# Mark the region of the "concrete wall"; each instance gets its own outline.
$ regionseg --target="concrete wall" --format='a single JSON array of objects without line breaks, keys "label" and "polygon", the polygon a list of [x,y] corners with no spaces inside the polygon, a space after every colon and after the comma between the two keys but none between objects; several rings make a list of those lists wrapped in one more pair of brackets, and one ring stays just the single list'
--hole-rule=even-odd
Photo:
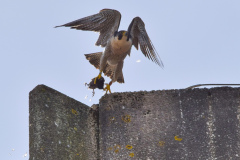
[{"label": "concrete wall", "polygon": [[29,97],[29,124],[30,142],[29,146],[30,150],[30,160],[78,160],[97,159],[98,153],[98,144],[97,140],[98,136],[98,124],[97,120],[98,114],[94,109],[87,106],[48,87],[43,85],[39,85],[30,92]]},{"label": "concrete wall", "polygon": [[[30,159],[44,159],[41,157],[52,157],[48,159],[60,159],[56,156],[66,156],[62,159],[86,159],[119,160],[123,159],[152,160],[212,160],[216,159],[225,160],[235,160],[240,159],[240,88],[218,88],[206,89],[174,90],[143,92],[114,93],[103,96],[100,100],[99,105],[94,105],[92,109],[64,95],[45,86],[37,86],[30,94]],[[73,114],[71,109],[77,110],[78,115]],[[74,127],[78,127],[76,131]],[[59,140],[62,142],[60,145]]]}]

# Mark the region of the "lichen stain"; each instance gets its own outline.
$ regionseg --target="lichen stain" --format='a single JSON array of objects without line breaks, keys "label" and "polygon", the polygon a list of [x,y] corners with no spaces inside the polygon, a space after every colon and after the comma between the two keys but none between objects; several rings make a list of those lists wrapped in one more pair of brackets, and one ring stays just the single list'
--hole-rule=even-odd
[{"label": "lichen stain", "polygon": [[74,130],[77,131],[77,129],[78,128],[74,127]]},{"label": "lichen stain", "polygon": [[173,138],[177,141],[182,141],[182,138],[180,138],[177,136],[176,136]]},{"label": "lichen stain", "polygon": [[122,120],[126,123],[132,122],[131,121],[131,116],[129,115],[124,115],[123,117],[122,115]]},{"label": "lichen stain", "polygon": [[131,145],[126,145],[126,148],[130,150],[133,148]]},{"label": "lichen stain", "polygon": [[44,92],[47,90],[45,88],[41,88],[41,91]]},{"label": "lichen stain", "polygon": [[129,155],[130,157],[134,157],[134,153],[130,153]]},{"label": "lichen stain", "polygon": [[78,114],[76,110],[72,109],[72,113],[76,115]]},{"label": "lichen stain", "polygon": [[115,151],[113,152],[118,153],[120,151],[121,147],[120,145],[115,145],[114,147]]},{"label": "lichen stain", "polygon": [[159,144],[161,147],[165,145],[165,142],[163,141],[159,141]]},{"label": "lichen stain", "polygon": [[106,150],[110,151],[114,148],[110,147]]}]

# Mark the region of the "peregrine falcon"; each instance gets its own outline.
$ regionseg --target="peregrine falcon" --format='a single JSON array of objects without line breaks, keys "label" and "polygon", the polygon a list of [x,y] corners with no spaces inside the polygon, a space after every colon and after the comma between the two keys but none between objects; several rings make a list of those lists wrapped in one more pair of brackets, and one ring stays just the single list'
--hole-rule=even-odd
[{"label": "peregrine falcon", "polygon": [[111,94],[110,86],[115,82],[124,83],[124,79],[122,69],[124,60],[128,54],[130,56],[132,45],[138,50],[138,45],[140,45],[140,48],[143,54],[161,67],[163,68],[163,64],[150,39],[146,31],[144,23],[140,17],[135,17],[130,24],[127,31],[124,30],[118,31],[119,26],[121,18],[121,15],[119,11],[111,9],[102,9],[99,13],[76,20],[56,27],[70,27],[73,29],[91,31],[99,32],[100,34],[98,39],[95,45],[105,47],[104,51],[90,54],[85,54],[87,60],[99,70],[99,75],[94,79],[96,84],[96,80],[101,78],[102,72],[107,76],[111,78],[111,80],[104,89],[107,94],[108,90]]}]

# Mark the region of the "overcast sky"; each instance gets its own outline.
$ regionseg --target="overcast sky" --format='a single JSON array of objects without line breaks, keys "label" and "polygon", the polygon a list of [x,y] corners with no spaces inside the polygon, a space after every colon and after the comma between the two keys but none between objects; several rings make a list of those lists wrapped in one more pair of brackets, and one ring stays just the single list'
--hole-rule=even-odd
[{"label": "overcast sky", "polygon": [[[164,70],[144,57],[141,51],[132,48],[131,56],[125,59],[123,71],[125,84],[113,83],[112,92],[131,92],[145,90],[181,89],[198,83],[240,83],[240,76],[239,72],[240,66],[240,23],[239,19],[240,13],[240,0],[234,0],[229,1],[223,0],[160,0],[152,2],[144,0],[112,1],[87,1],[73,0],[69,1],[57,0],[43,0],[39,1],[21,0],[1,0],[0,5],[0,45],[0,68],[1,72],[0,85],[1,90],[0,95],[1,99],[0,104],[1,109],[0,122],[1,131],[0,136],[0,159],[9,160],[29,159],[28,145],[29,141],[28,133],[28,93],[39,84],[44,84],[90,106],[97,103],[100,97],[105,93],[101,90],[97,90],[95,96],[91,97],[91,91],[83,84],[89,81],[94,77],[98,75],[98,71],[86,60],[84,54],[103,51],[103,48],[94,45],[98,37],[98,33],[75,30],[67,28],[54,28],[54,26],[59,25],[90,15],[97,13],[104,8],[117,9],[122,15],[120,30],[126,30],[132,19],[136,16],[142,17],[149,36],[165,65]],[[108,78],[104,79],[109,82]]]}]

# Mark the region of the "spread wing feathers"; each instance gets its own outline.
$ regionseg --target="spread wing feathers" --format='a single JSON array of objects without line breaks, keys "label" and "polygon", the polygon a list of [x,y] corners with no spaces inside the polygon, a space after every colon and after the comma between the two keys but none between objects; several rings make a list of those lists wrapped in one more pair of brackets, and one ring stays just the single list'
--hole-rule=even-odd
[{"label": "spread wing feathers", "polygon": [[138,43],[140,46],[140,48],[143,54],[157,64],[161,67],[163,68],[164,66],[161,60],[152,43],[146,31],[144,22],[142,20],[140,17],[135,17],[132,21],[128,28],[128,31],[132,37],[133,44],[137,50],[138,48]]},{"label": "spread wing feathers", "polygon": [[100,65],[100,59],[102,55],[102,52],[97,52],[95,53],[85,54],[86,59],[89,60],[90,63],[97,69],[99,69]]},{"label": "spread wing feathers", "polygon": [[121,14],[117,10],[107,9],[103,9],[97,14],[96,14],[79,19],[69,23],[63,24],[65,25],[55,26],[58,27],[63,27],[61,26],[67,27],[71,27],[71,29],[84,30],[91,31],[100,32],[99,38],[98,39],[96,43],[97,46],[102,45],[100,46],[105,47],[109,38],[114,34],[114,32],[118,30],[121,18]]},{"label": "spread wing feathers", "polygon": [[[100,59],[102,55],[102,52],[97,52],[95,53],[85,54],[86,59],[97,69],[101,68],[100,67]],[[103,71],[104,75],[110,77],[112,79],[116,69],[116,66],[111,66],[107,64],[106,65],[106,66],[104,70]],[[124,83],[124,80],[123,75],[121,79],[120,77],[117,81],[120,83]]]}]

